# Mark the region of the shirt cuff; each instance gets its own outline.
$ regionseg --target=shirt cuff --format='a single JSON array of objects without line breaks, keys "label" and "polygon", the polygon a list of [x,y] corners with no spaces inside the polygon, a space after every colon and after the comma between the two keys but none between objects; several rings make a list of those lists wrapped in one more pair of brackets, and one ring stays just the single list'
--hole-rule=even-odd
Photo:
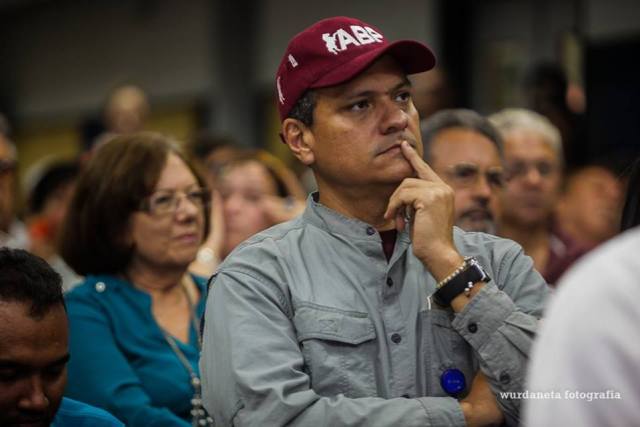
[{"label": "shirt cuff", "polygon": [[518,309],[507,294],[497,288],[493,282],[489,282],[476,294],[460,313],[457,314],[452,322],[452,326],[474,349],[479,350],[504,323],[508,316]]},{"label": "shirt cuff", "polygon": [[462,408],[457,400],[453,398],[433,397],[421,397],[417,399],[423,407],[427,415],[428,422],[425,426],[466,426],[466,424]]}]

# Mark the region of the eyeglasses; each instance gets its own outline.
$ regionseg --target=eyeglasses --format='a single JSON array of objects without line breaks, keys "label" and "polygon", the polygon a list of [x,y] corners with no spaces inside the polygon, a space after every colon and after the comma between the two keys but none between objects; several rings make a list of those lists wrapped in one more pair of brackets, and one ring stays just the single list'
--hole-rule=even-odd
[{"label": "eyeglasses", "polygon": [[457,164],[449,168],[447,174],[451,183],[457,187],[471,187],[477,184],[480,178],[480,176],[484,174],[486,180],[490,187],[497,189],[502,188],[504,184],[504,174],[501,167],[490,168],[483,172],[482,172],[477,164]]},{"label": "eyeglasses", "polygon": [[194,205],[199,208],[203,208],[210,202],[211,196],[210,192],[202,188],[198,187],[185,191],[159,190],[142,200],[140,207],[141,210],[151,214],[158,215],[172,214],[176,212],[182,199],[185,198]]},{"label": "eyeglasses", "polygon": [[541,178],[546,178],[559,171],[559,166],[551,162],[545,161],[531,162],[517,161],[507,165],[506,176],[507,180],[517,179],[521,179],[529,174],[530,170],[535,169]]}]

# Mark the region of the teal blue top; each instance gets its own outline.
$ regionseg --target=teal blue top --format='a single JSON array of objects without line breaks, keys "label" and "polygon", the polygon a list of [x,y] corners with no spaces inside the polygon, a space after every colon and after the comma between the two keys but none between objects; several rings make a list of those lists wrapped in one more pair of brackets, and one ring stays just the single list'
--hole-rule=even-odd
[{"label": "teal blue top", "polygon": [[101,409],[67,398],[63,398],[62,402],[50,427],[124,427],[124,425],[109,413]]},{"label": "teal blue top", "polygon": [[[136,288],[128,282],[113,276],[88,276],[85,281],[65,296],[70,324],[70,356],[66,396],[106,409],[130,427],[145,426],[190,427],[191,399],[193,392],[188,372],[166,341],[160,328],[152,314],[150,294]],[[191,364],[194,371],[198,372],[199,352],[197,342],[197,331],[191,325],[188,345],[176,339],[177,344]],[[205,307],[206,279],[193,277],[200,291],[200,298],[196,308],[197,319],[202,316]]]}]

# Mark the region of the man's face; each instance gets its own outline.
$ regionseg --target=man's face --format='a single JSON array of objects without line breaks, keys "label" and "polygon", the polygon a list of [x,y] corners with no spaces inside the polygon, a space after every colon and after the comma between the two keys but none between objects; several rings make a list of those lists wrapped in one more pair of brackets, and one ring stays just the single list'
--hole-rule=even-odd
[{"label": "man's face", "polygon": [[619,232],[621,212],[624,199],[622,184],[613,173],[604,168],[596,166],[590,166],[575,174],[567,183],[566,191],[561,198],[558,212],[559,216],[563,216],[565,221],[571,221],[575,229],[580,230],[581,234],[580,238],[588,241],[597,242],[604,241]]},{"label": "man's face", "polygon": [[0,425],[4,427],[23,426],[49,426],[58,409],[62,399],[67,375],[66,366],[68,359],[68,346],[67,317],[62,305],[53,307],[40,319],[34,319],[29,314],[29,305],[21,303],[0,301]]},{"label": "man's face", "polygon": [[411,99],[410,84],[403,71],[391,57],[383,57],[356,78],[339,86],[316,90],[316,105],[314,113],[314,123],[307,134],[313,154],[313,160],[309,162],[314,168],[320,189],[322,184],[349,189],[377,188],[381,185],[396,186],[405,178],[413,175],[413,169],[400,150],[400,141],[407,140],[422,155],[422,147],[418,115]]},{"label": "man's face", "polygon": [[505,145],[504,149],[506,180],[505,190],[502,195],[501,211],[505,221],[523,226],[538,226],[548,222],[557,201],[561,182],[561,164],[557,153],[539,133],[527,131],[513,131],[505,135]]},{"label": "man's face", "polygon": [[430,165],[434,170],[455,192],[455,209],[456,225],[467,231],[479,231],[491,233],[495,232],[495,217],[497,213],[497,199],[503,184],[503,171],[499,153],[495,144],[485,136],[475,131],[467,129],[454,127],[439,131],[430,143]]}]

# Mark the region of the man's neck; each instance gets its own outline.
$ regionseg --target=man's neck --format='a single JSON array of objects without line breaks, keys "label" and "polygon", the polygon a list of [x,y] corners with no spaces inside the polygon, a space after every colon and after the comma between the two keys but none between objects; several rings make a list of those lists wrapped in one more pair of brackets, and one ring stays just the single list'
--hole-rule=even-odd
[{"label": "man's neck", "polygon": [[319,202],[345,216],[357,219],[371,225],[378,230],[388,230],[394,228],[395,224],[393,218],[389,220],[383,218],[387,208],[389,198],[395,189],[394,187],[387,188],[380,186],[370,191],[364,191],[361,189],[344,189],[344,191],[332,187],[318,182],[319,196]]}]

